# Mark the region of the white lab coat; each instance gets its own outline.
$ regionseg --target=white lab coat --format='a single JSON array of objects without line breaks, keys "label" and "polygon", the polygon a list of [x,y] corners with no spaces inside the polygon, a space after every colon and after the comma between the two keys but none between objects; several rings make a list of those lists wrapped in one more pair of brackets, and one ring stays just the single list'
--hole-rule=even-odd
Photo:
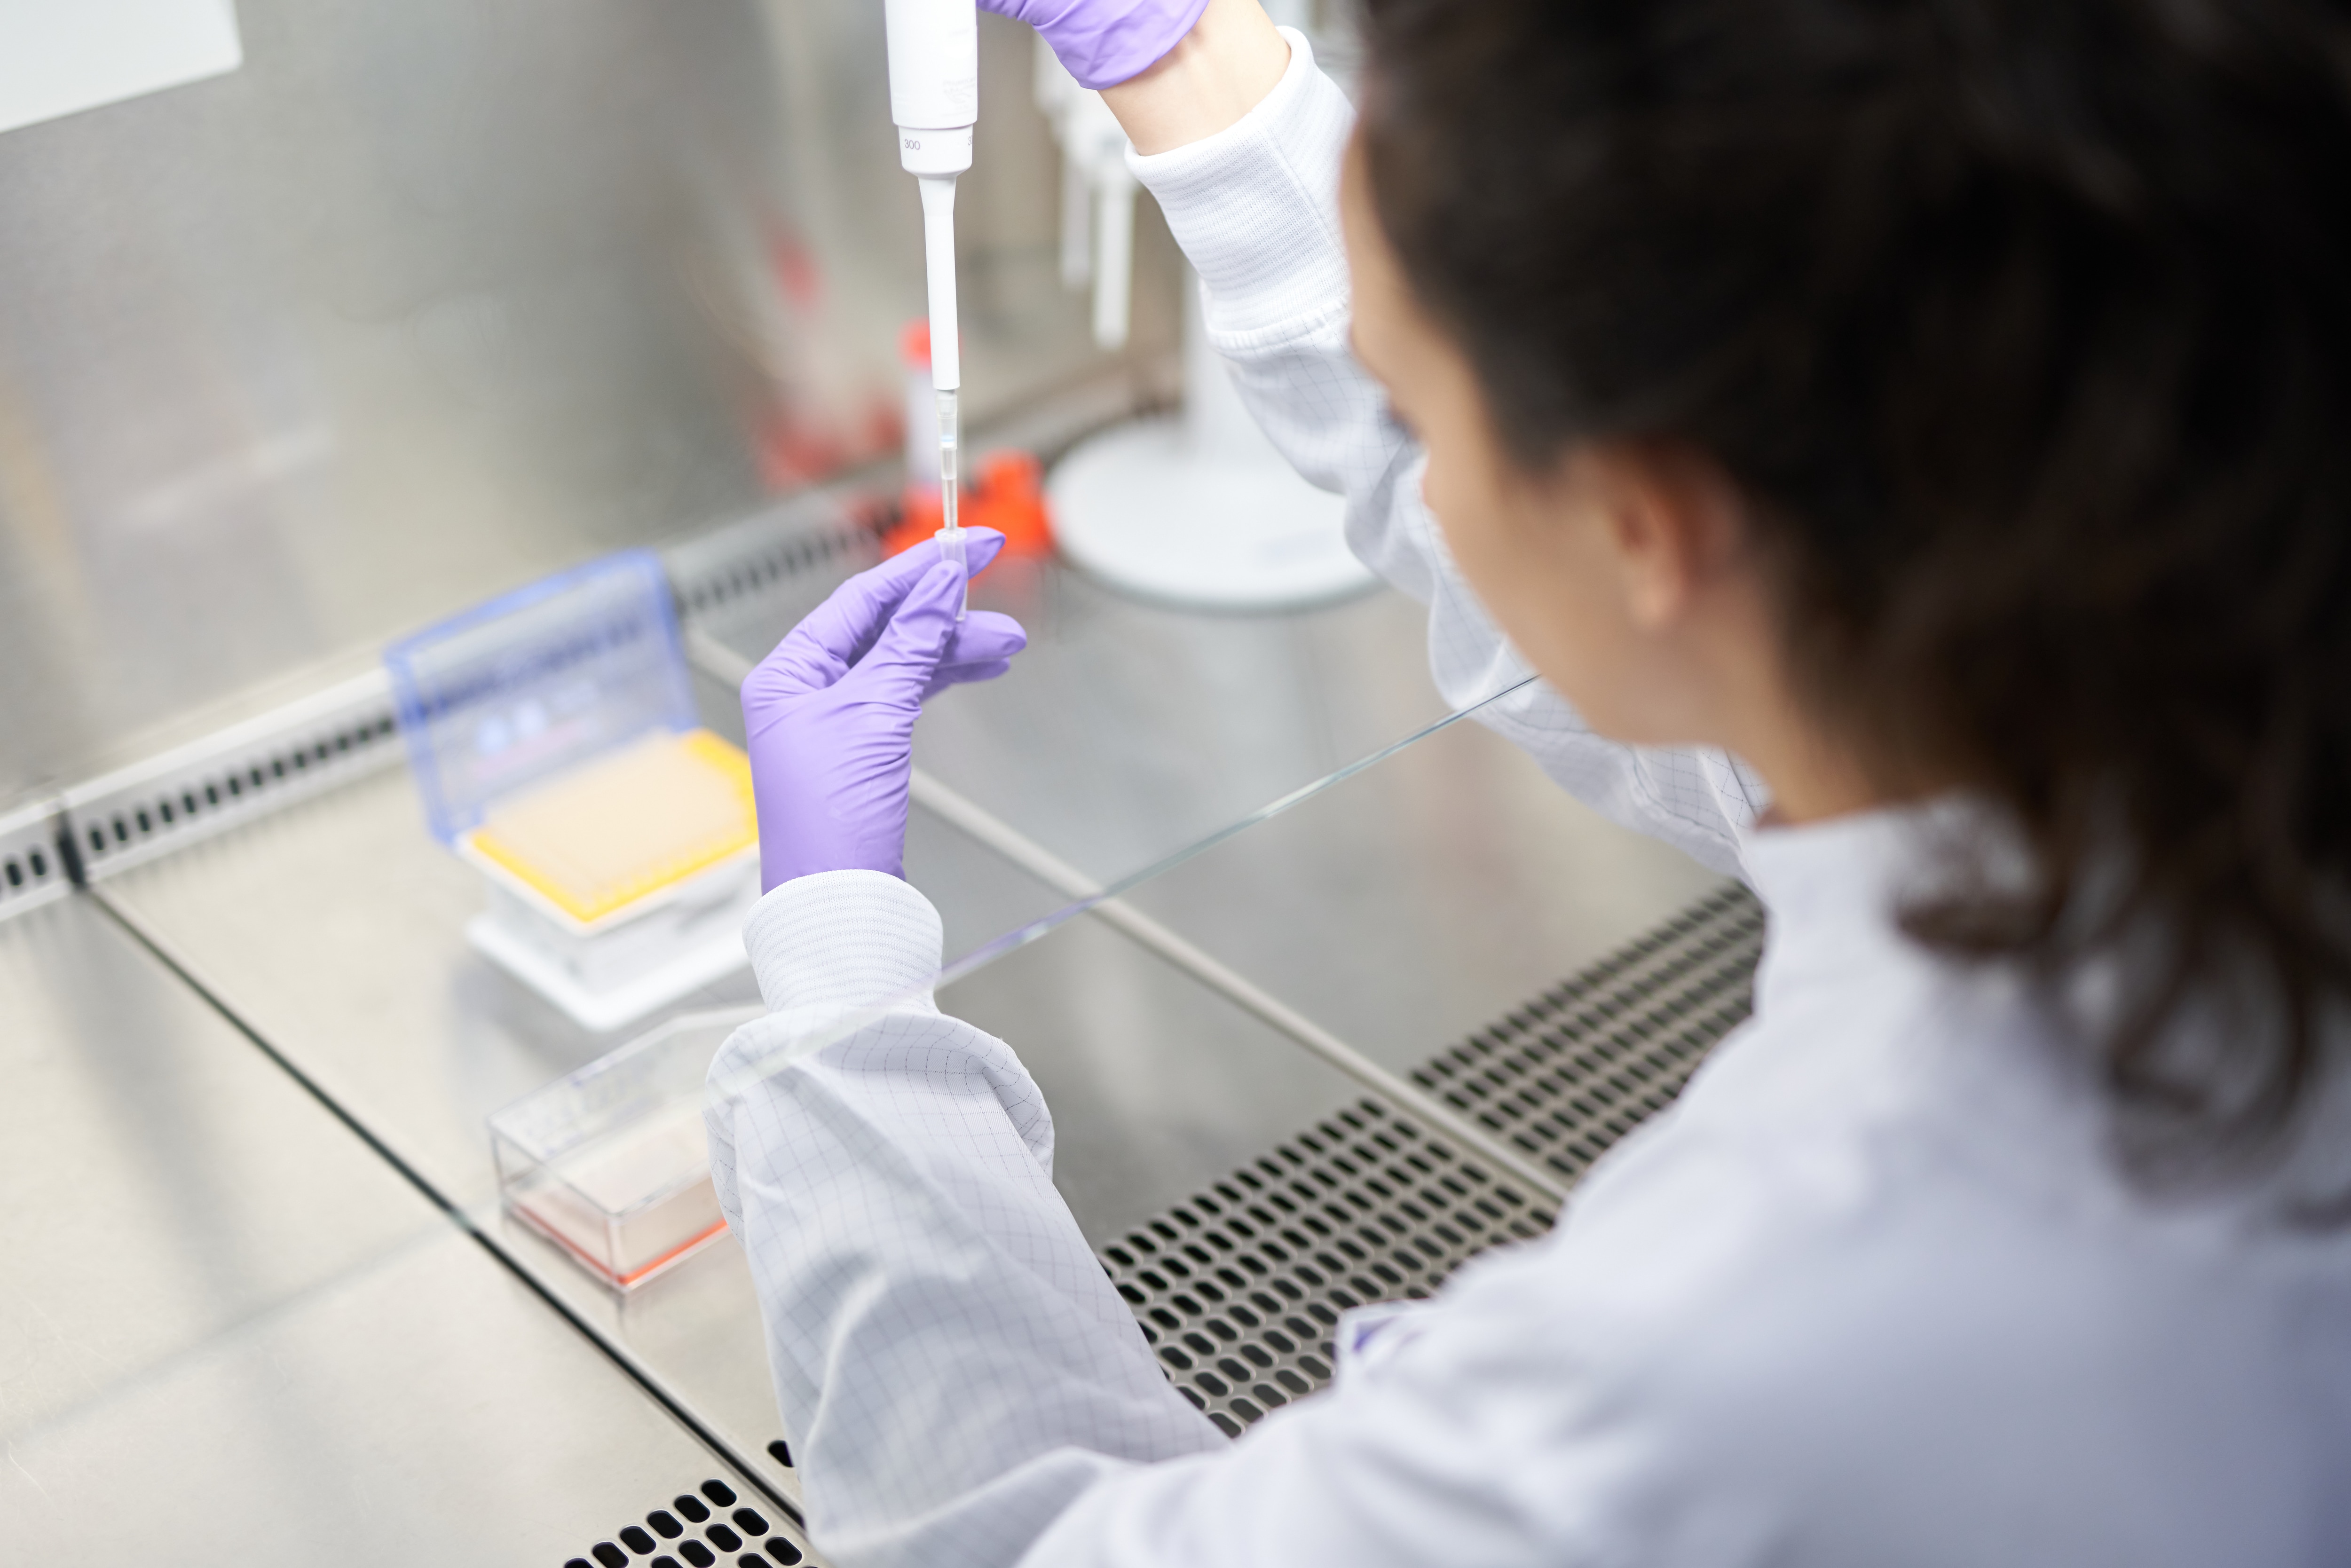
[{"label": "white lab coat", "polygon": [[[1924,818],[1899,811],[1758,831],[1759,785],[1721,756],[1644,754],[1592,737],[1554,694],[1534,689],[1496,723],[1603,810],[1749,878],[1772,915],[1753,1014],[1664,1111],[1597,1165],[1549,1238],[1473,1261],[1439,1295],[1343,1350],[1336,1385],[1226,1442],[1168,1385],[1050,1183],[1050,1116],[1011,1047],[936,1010],[925,987],[940,956],[936,913],[900,880],[855,871],[799,879],[763,898],[746,934],[770,1013],[721,1051],[708,1118],[716,1186],[759,1289],[780,1411],[800,1462],[818,1544],[839,1563],[1384,1568],[1384,1564],[2238,1565],[2351,1562],[2351,1239],[2273,1225],[2262,1194],[2168,1207],[2142,1198],[2108,1159],[2100,1100],[2032,998],[2000,974],[1942,964],[1897,935],[1887,906],[1917,873]],[[1349,110],[1295,36],[1290,74],[1243,124],[1202,144],[1137,163],[1205,280],[1210,331],[1277,441],[1311,476],[1345,487],[1358,550],[1432,609],[1432,666],[1447,696],[1464,702],[1515,679],[1518,664],[1450,570],[1417,492],[1418,459],[1350,358],[1332,193]],[[877,1008],[881,1017],[746,1084],[740,1069]]]}]

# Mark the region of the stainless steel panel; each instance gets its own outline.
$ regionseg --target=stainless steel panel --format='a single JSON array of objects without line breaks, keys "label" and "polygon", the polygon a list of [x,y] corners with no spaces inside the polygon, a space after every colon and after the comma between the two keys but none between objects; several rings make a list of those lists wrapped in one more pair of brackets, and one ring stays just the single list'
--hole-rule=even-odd
[{"label": "stainless steel panel", "polygon": [[168,974],[87,899],[71,897],[0,925],[0,1230],[10,1288],[0,1295],[0,1436],[12,1440],[81,1405],[108,1397],[216,1336],[273,1312],[395,1247],[447,1228],[445,1220],[294,1082]]},{"label": "stainless steel panel", "polygon": [[1167,611],[1123,599],[1055,564],[984,580],[975,601],[1019,614],[1032,636],[1012,675],[971,691],[967,701],[927,718],[917,735],[916,761],[953,788],[1073,863],[1104,880],[1131,873],[1297,788],[1405,735],[1445,712],[1425,670],[1423,610],[1388,589],[1327,609],[1279,616],[1211,616]]},{"label": "stainless steel panel", "polygon": [[0,1233],[8,1284],[0,1300],[0,1512],[11,1561],[559,1563],[617,1526],[612,1500],[725,1471],[695,1437],[86,897],[49,904],[0,927]]},{"label": "stainless steel panel", "polygon": [[[0,135],[0,810],[37,789],[66,786],[357,670],[385,636],[586,555],[747,513],[826,468],[888,446],[901,402],[895,330],[923,309],[918,207],[887,127],[879,6],[851,0],[241,0],[246,65],[226,77]],[[1026,33],[991,18],[983,45],[987,116],[961,207],[968,393],[975,421],[1109,365],[1087,339],[1084,303],[1053,276],[1057,163],[1029,97]],[[1173,343],[1174,266],[1164,237],[1144,246],[1135,364]]]},{"label": "stainless steel panel", "polygon": [[730,1456],[772,1490],[798,1500],[799,1476],[770,1454],[768,1446],[784,1437],[771,1382],[757,1299],[744,1254],[730,1234],[622,1297],[606,1289],[545,1238],[485,1206],[476,1215],[481,1228],[507,1255],[645,1380],[726,1445]]},{"label": "stainless steel panel", "polygon": [[[1552,1173],[1493,1136],[1491,1131],[1410,1080],[1384,1066],[1202,948],[956,794],[919,769],[911,779],[914,802],[1076,901],[950,965],[938,980],[944,987],[1081,917],[1097,922],[1209,990],[1382,1101],[1411,1113],[1537,1191],[1562,1197],[1565,1190]],[[1204,852],[1424,737],[1416,735],[1251,815],[1180,856],[1178,860]],[[1173,862],[1119,885],[1134,886],[1166,871]]]},{"label": "stainless steel panel", "polygon": [[1405,1071],[1722,886],[1722,879],[1661,842],[1614,826],[1560,790],[1526,755],[1471,720],[1459,723],[1134,892],[1128,900],[1392,1071]]},{"label": "stainless steel panel", "polygon": [[716,1475],[747,1496],[753,1490],[472,1239],[444,1225],[402,1249],[330,1279],[277,1310],[192,1348],[141,1380],[11,1437],[0,1492],[10,1552],[26,1562],[317,1563],[554,1565],[579,1555],[675,1491]]}]

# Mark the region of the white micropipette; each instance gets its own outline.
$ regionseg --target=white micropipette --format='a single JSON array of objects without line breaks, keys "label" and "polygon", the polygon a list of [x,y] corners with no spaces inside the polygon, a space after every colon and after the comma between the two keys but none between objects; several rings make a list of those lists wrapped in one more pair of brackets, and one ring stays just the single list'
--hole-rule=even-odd
[{"label": "white micropipette", "polygon": [[942,527],[937,535],[944,556],[967,567],[965,537],[958,517],[959,368],[954,238],[954,205],[956,176],[970,167],[978,95],[977,7],[973,0],[885,0],[885,30],[893,120],[896,124],[903,168],[918,178],[924,216],[933,380],[939,423]]}]

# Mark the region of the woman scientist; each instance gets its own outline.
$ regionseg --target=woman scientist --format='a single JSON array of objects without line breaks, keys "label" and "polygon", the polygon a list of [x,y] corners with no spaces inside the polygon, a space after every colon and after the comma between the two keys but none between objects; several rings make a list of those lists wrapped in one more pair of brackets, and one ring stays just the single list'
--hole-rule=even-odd
[{"label": "woman scientist", "polygon": [[926,689],[1000,671],[1020,637],[1000,619],[953,622],[958,570],[924,550],[848,585],[745,685],[770,891],[747,928],[770,1017],[729,1042],[709,1115],[719,1189],[760,1291],[775,1381],[822,1548],[841,1564],[1341,1564],[2274,1565],[2351,1563],[2351,15],[2335,0],[1369,0],[1363,118],[1249,0],[1003,0],[1107,95],[1207,292],[1208,329],[1272,436],[1308,476],[1347,493],[1355,549],[1430,610],[1436,677],[1457,702],[1541,674],[1498,723],[1574,792],[1752,883],[1771,915],[1754,1014],[1664,1112],[1595,1167],[1549,1238],[1473,1261],[1430,1303],[1343,1331],[1336,1384],[1227,1442],[1169,1386],[1050,1183],[1050,1122],[1012,1049],[918,1000],[758,1078],[765,1052],[918,988],[939,960],[937,917],[899,870],[912,722]]}]

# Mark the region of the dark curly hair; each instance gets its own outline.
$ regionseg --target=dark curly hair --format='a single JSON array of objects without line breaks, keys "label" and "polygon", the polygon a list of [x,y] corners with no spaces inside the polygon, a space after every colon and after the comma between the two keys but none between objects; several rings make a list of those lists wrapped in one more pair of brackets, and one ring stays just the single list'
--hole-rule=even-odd
[{"label": "dark curly hair", "polygon": [[[1979,875],[1907,912],[1911,933],[1950,952],[2022,961],[2054,982],[2111,958],[2123,1005],[2088,1036],[2146,1169],[2241,1168],[2281,1155],[2319,1093],[2351,973],[2351,20],[2321,0],[1365,0],[1371,63],[1363,133],[1375,208],[1417,296],[1469,356],[1514,459],[1541,468],[1583,439],[1669,439],[1708,453],[1745,492],[1776,568],[1784,639],[1804,693],[1893,791],[1958,781],[2007,808],[2031,852],[2028,885]],[[2215,1005],[2220,1051],[2183,1056],[2171,1019]]]}]

